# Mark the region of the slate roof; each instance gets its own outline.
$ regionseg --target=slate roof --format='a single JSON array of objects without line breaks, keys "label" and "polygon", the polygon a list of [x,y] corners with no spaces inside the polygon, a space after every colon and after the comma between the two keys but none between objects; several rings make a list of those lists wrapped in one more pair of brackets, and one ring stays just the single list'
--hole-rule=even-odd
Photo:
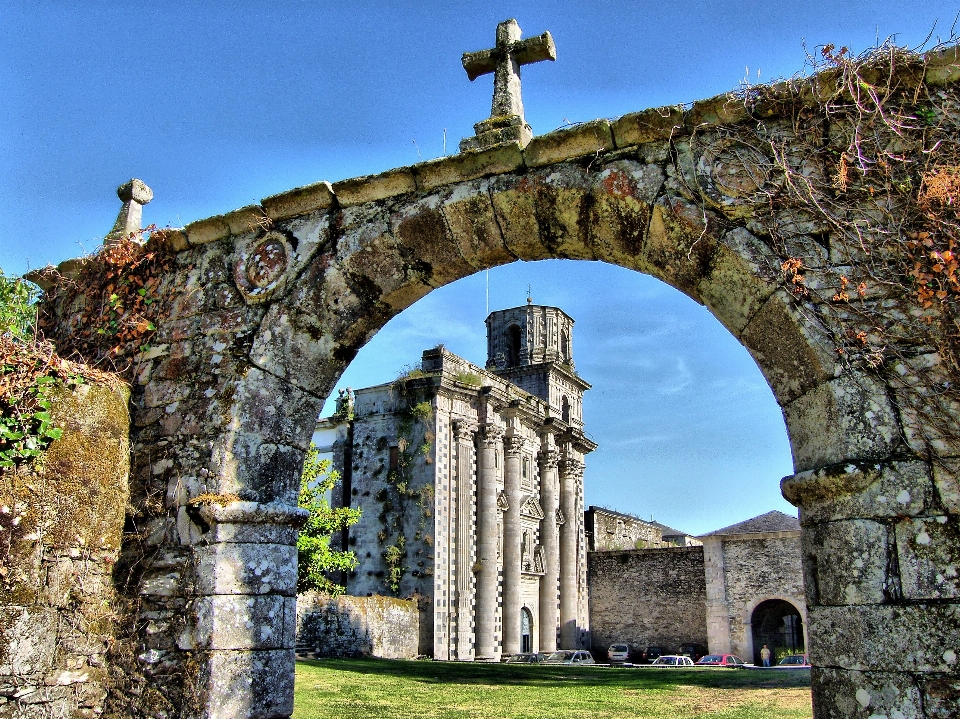
[{"label": "slate roof", "polygon": [[677,530],[668,526],[655,521],[648,522],[661,530],[661,536],[665,537],[676,536],[693,536],[680,530]]},{"label": "slate roof", "polygon": [[702,535],[702,537],[710,536],[789,531],[799,531],[800,527],[798,518],[777,511],[772,511],[733,525]]}]

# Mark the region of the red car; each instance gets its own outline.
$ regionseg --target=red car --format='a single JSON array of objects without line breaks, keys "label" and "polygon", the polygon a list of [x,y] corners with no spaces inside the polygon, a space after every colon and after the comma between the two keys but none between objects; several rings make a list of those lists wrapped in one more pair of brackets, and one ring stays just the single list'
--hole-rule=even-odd
[{"label": "red car", "polygon": [[699,666],[719,666],[735,668],[742,668],[746,666],[744,661],[735,655],[729,654],[709,654],[704,656],[695,663]]}]

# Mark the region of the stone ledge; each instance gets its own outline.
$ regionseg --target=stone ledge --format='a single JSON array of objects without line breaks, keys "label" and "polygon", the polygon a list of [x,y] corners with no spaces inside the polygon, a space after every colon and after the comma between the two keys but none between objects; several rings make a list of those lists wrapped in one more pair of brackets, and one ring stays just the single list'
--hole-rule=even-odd
[{"label": "stone ledge", "polygon": [[390,170],[376,175],[370,175],[347,179],[334,183],[331,188],[340,206],[345,207],[353,206],[414,192],[418,188],[412,170],[408,167],[404,167]]},{"label": "stone ledge", "polygon": [[190,244],[183,228],[163,228],[152,232],[146,244],[148,247],[156,245],[166,248],[174,252],[180,252],[189,248]]},{"label": "stone ledge", "polygon": [[318,210],[323,210],[333,207],[336,203],[336,198],[330,183],[326,181],[322,181],[270,196],[261,200],[261,205],[266,216],[275,221],[286,219]]},{"label": "stone ledge", "polygon": [[614,121],[611,128],[616,148],[624,148],[654,141],[670,139],[677,129],[683,130],[683,109],[679,106],[664,106],[625,115]]},{"label": "stone ledge", "polygon": [[523,152],[525,164],[532,168],[611,150],[615,147],[610,122],[605,119],[599,119],[570,128],[566,128],[533,138]]},{"label": "stone ledge", "polygon": [[230,212],[222,216],[229,228],[232,235],[236,236],[256,231],[259,229],[265,229],[265,225],[269,224],[269,220],[266,216],[263,209],[260,205],[249,205]]},{"label": "stone ledge", "polygon": [[444,185],[475,179],[485,176],[503,174],[516,170],[524,166],[524,155],[518,142],[479,151],[470,151],[429,161],[412,166],[418,189],[428,191]]},{"label": "stone ledge", "polygon": [[229,226],[222,215],[218,215],[187,224],[184,229],[189,243],[194,246],[206,244],[227,238],[231,234]]},{"label": "stone ledge", "polygon": [[931,51],[924,55],[926,66],[925,78],[928,83],[936,85],[942,85],[960,81],[960,46],[954,46],[937,51]]},{"label": "stone ledge", "polygon": [[744,104],[743,99],[732,93],[726,93],[708,99],[696,101],[684,115],[684,124],[687,131],[692,131],[701,125],[716,125],[735,124],[748,119],[752,116]]}]

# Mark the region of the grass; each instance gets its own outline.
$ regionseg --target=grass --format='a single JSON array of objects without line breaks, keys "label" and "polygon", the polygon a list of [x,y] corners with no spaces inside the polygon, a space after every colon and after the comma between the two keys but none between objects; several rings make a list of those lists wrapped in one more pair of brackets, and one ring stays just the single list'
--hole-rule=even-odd
[{"label": "grass", "polygon": [[294,719],[396,719],[549,719],[607,717],[618,719],[807,719],[812,717],[809,670],[783,670],[771,671],[708,669],[681,670],[644,668],[557,667],[376,660],[321,660],[297,662]]}]

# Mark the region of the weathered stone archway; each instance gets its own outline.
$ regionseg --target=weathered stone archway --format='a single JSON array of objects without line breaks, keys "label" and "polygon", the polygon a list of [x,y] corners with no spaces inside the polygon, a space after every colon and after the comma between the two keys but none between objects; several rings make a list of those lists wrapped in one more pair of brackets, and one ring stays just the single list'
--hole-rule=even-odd
[{"label": "weathered stone archway", "polygon": [[[834,339],[845,331],[835,313],[785,286],[781,264],[790,257],[804,257],[806,286],[830,284],[839,262],[815,216],[774,211],[769,199],[785,181],[763,147],[789,147],[795,132],[793,102],[746,109],[742,100],[724,97],[682,109],[665,108],[587,124],[518,144],[463,154],[333,185],[321,183],[265,199],[259,204],[155,236],[177,252],[176,268],[163,284],[171,308],[141,365],[133,401],[134,485],[138,541],[129,543],[131,585],[139,599],[138,660],[129,671],[142,677],[139,692],[155,716],[284,717],[292,711],[297,495],[300,468],[321,403],[356,352],[387,320],[433,289],[486,268],[519,260],[563,258],[608,262],[656,276],[709,308],[754,356],[784,412],[797,473],[783,482],[783,493],[801,508],[816,717],[852,716],[861,707],[879,714],[940,717],[957,708],[960,622],[957,518],[960,502],[956,475],[933,463],[924,437],[938,434],[925,416],[905,414],[884,374],[839,362]],[[960,76],[954,54],[941,59],[941,82]],[[76,308],[58,307],[64,326]],[[944,441],[941,457],[960,455]]]},{"label": "weathered stone archway", "polygon": [[775,595],[771,594],[759,597],[750,602],[745,608],[742,614],[743,625],[748,628],[744,634],[748,644],[744,653],[749,661],[756,663],[757,650],[755,645],[753,625],[754,621],[754,615],[760,606],[768,602],[781,602],[792,607],[800,618],[802,626],[801,641],[805,652],[809,646],[808,632],[808,621],[806,609],[803,601],[795,597],[784,595]]}]

